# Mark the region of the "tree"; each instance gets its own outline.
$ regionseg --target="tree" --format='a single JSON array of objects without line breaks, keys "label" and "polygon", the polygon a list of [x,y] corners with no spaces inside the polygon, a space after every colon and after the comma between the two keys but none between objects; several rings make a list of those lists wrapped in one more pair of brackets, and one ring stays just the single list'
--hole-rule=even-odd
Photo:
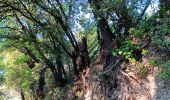
[{"label": "tree", "polygon": [[[20,80],[16,80],[15,86],[19,88],[22,95],[25,94],[28,89],[33,90],[36,98],[44,99],[49,90],[45,87],[49,85],[51,80],[54,79],[52,84],[56,87],[63,88],[67,86],[71,80],[72,82],[80,78],[81,73],[94,62],[97,56],[105,55],[102,59],[104,62],[103,71],[117,70],[119,66],[113,66],[117,59],[121,59],[119,63],[123,61],[139,61],[142,56],[142,49],[147,47],[148,41],[153,40],[149,33],[155,33],[155,28],[156,26],[160,27],[154,19],[160,19],[161,16],[166,17],[168,13],[167,12],[169,8],[169,0],[160,0],[160,6],[161,10],[160,16],[154,15],[149,18],[146,13],[147,9],[151,4],[151,0],[75,0],[16,0],[1,0],[0,3],[0,21],[0,43],[1,51],[7,53],[5,54],[1,55],[5,57],[8,53],[17,56],[8,60],[13,64],[5,64],[10,66],[14,66],[14,68],[5,68],[7,73],[9,70],[9,82],[13,82],[12,73]],[[23,77],[21,75],[17,76],[17,74],[25,74],[29,72],[35,73],[37,74]],[[27,89],[20,87],[24,84],[27,84]],[[17,66],[18,73],[13,69]],[[139,43],[134,43],[134,40],[139,40]],[[30,77],[36,78],[33,80],[29,80]],[[46,76],[47,73],[50,76]]]},{"label": "tree", "polygon": [[22,100],[25,100],[26,93],[28,97],[29,95],[29,91],[28,91],[32,80],[34,80],[32,73],[32,72],[26,65],[26,63],[21,63],[27,60],[28,58],[20,52],[17,52],[19,51],[12,49],[15,51],[6,52],[4,51],[2,55],[4,56],[4,58],[2,62],[1,63],[3,62],[4,64],[4,68],[2,69],[6,72],[4,73],[5,79],[5,83],[6,83],[8,88],[12,88],[11,87],[15,89],[21,94]]}]

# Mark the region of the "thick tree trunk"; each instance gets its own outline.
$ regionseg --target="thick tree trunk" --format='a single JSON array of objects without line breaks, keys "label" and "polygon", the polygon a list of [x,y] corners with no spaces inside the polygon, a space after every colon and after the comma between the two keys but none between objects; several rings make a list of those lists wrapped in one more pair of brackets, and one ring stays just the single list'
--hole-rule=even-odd
[{"label": "thick tree trunk", "polygon": [[100,20],[99,18],[97,25],[98,23],[97,27],[98,26],[97,28],[99,29],[101,36],[102,44],[105,50],[107,50],[107,52],[111,52],[111,47],[113,36],[112,38],[112,33],[108,24],[106,20],[107,19],[102,18]]},{"label": "thick tree trunk", "polygon": [[100,7],[100,0],[89,0],[89,2],[92,8],[93,6],[93,9],[92,10],[94,15],[97,22],[97,32],[99,36],[98,35],[98,39],[100,38],[99,42],[101,47],[100,48],[101,49],[100,51],[106,50],[107,52],[111,52],[112,39],[116,38],[115,37],[115,36],[112,32],[109,26],[106,18],[101,14],[98,12],[101,10]]},{"label": "thick tree trunk", "polygon": [[97,32],[99,36],[97,37],[100,38],[100,48],[101,54],[104,54],[105,55],[104,58],[101,58],[105,60],[105,63],[103,69],[104,70],[110,65],[113,59],[112,52],[112,43],[114,38],[115,40],[115,34],[113,33],[112,32],[109,26],[106,17],[101,14],[100,13],[101,8],[100,7],[101,4],[99,3],[101,3],[100,0],[89,0],[89,2],[91,6],[92,8],[93,6],[93,10],[92,10],[96,20],[97,20]]}]

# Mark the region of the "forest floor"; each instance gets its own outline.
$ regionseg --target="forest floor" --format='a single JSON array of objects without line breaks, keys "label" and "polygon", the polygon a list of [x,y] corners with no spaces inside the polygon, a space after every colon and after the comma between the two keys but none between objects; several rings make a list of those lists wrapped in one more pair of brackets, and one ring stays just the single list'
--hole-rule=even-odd
[{"label": "forest floor", "polygon": [[170,100],[170,84],[168,84],[170,81],[170,80],[162,80],[158,78],[158,74],[161,70],[161,68],[155,67],[151,67],[148,62],[150,60],[143,58],[143,62],[146,65],[147,69],[146,68],[147,72],[146,71],[145,75],[141,75],[138,68],[137,68],[138,66],[129,65],[125,71],[126,72],[121,72],[120,92],[119,97],[120,100]]},{"label": "forest floor", "polygon": [[[67,98],[63,98],[63,100],[170,100],[170,79],[163,80],[159,78],[158,77],[159,72],[161,71],[161,67],[154,67],[150,64],[149,60],[153,58],[153,54],[147,56],[143,56],[141,62],[135,64],[129,63],[122,63],[120,66],[122,67],[116,72],[117,74],[117,86],[115,86],[115,82],[112,80],[115,80],[114,75],[115,73],[112,71],[107,73],[111,76],[107,77],[102,76],[99,74],[103,72],[102,71],[104,61],[101,60],[99,56],[95,63],[91,64],[91,66],[85,70],[84,71],[81,76],[81,79],[78,81],[76,83],[69,92]],[[19,93],[12,89],[13,90],[3,91],[6,96],[4,100],[21,100],[19,94]],[[3,86],[1,86],[1,89],[6,88]]]},{"label": "forest floor", "polygon": [[[110,76],[109,77],[109,78],[105,77],[105,80],[102,75],[101,77],[99,72],[102,72],[103,62],[105,61],[101,61],[100,58],[95,61],[97,62],[94,63],[82,73],[81,78],[72,88],[69,92],[68,97],[63,99],[64,100],[170,100],[170,79],[162,80],[158,77],[159,72],[161,71],[161,67],[153,67],[149,62],[151,58],[152,60],[153,55],[143,56],[141,62],[136,64],[128,63],[122,63],[121,65],[121,69],[117,69],[120,70],[116,73],[118,74],[117,79],[117,86],[114,86],[115,84],[113,80],[116,78],[112,77],[115,75],[114,74],[113,72],[108,72]],[[4,91],[4,92],[7,97],[3,100],[21,100],[19,95],[16,91],[12,90],[8,90],[10,91]]]},{"label": "forest floor", "polygon": [[[170,100],[170,79],[163,80],[159,78],[158,79],[158,75],[162,69],[159,67],[154,67],[150,64],[149,60],[153,58],[153,54],[149,54],[148,56],[143,56],[141,62],[140,62],[136,64],[128,63],[123,63],[121,64],[121,68],[116,72],[117,76],[117,86],[115,86],[115,78],[114,76],[115,72],[109,72],[107,73],[111,76],[103,78],[103,76],[100,76],[100,72],[102,72],[103,61],[98,60],[89,67],[91,68],[87,68],[82,75],[81,78],[76,84],[73,88],[74,92],[71,92],[77,97],[73,99],[81,100]],[[70,98],[74,96],[70,97],[69,96],[69,100],[74,100]]]},{"label": "forest floor", "polygon": [[0,100],[21,100],[21,98],[19,92],[18,92],[14,89],[10,89],[8,88],[4,85],[0,85],[0,89],[2,93],[1,96],[4,98],[0,98]]}]

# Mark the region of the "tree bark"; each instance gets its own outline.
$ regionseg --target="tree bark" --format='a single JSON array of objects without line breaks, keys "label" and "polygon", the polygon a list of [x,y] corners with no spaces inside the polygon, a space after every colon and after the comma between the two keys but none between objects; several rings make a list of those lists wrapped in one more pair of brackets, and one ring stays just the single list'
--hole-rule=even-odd
[{"label": "tree bark", "polygon": [[44,94],[45,90],[44,92],[45,81],[45,77],[46,67],[42,68],[41,69],[39,75],[38,88],[37,90],[38,96],[40,100],[44,100],[45,96],[45,92]]},{"label": "tree bark", "polygon": [[101,3],[100,0],[89,0],[89,2],[92,8],[93,13],[97,22],[97,32],[99,36],[98,36],[100,39],[100,49],[101,53],[105,55],[104,58],[101,58],[105,60],[105,64],[103,68],[103,70],[109,66],[113,59],[111,58],[113,58],[112,53],[112,43],[114,38],[115,40],[115,34],[113,33],[112,32],[109,26],[106,18],[101,14],[100,13],[101,8],[100,7],[101,4],[99,3]]},{"label": "tree bark", "polygon": [[64,81],[64,79],[63,79],[61,74],[59,74],[55,67],[51,67],[50,69],[52,72],[54,79],[54,83],[56,86],[61,87],[65,86]]},{"label": "tree bark", "polygon": [[[101,45],[100,49],[103,49],[107,50],[107,52],[111,52],[111,48],[112,40],[113,38],[114,40],[115,36],[112,32],[109,26],[106,18],[100,14],[99,15],[99,10],[101,10],[100,7],[100,1],[98,0],[89,0],[89,2],[92,8],[93,13],[97,22],[97,31],[99,36],[97,37],[100,38],[100,47]],[[103,50],[99,50],[101,51]]]},{"label": "tree bark", "polygon": [[79,72],[78,67],[76,61],[78,57],[76,56],[78,55],[73,54],[71,58],[72,58],[73,68],[75,76],[79,77]]},{"label": "tree bark", "polygon": [[107,50],[107,52],[111,52],[111,48],[112,40],[114,37],[112,37],[112,31],[111,31],[109,26],[105,18],[100,18],[102,19],[99,19],[97,24],[99,25],[97,25],[100,32],[102,43],[103,46],[101,47],[105,47],[103,48]]},{"label": "tree bark", "polygon": [[25,98],[23,90],[21,88],[20,92],[21,100],[25,100]]},{"label": "tree bark", "polygon": [[79,53],[80,58],[81,62],[80,60],[80,65],[78,66],[82,67],[81,69],[80,67],[81,71],[90,65],[89,55],[87,47],[87,42],[86,37],[83,37],[81,43],[79,45],[80,55]]}]

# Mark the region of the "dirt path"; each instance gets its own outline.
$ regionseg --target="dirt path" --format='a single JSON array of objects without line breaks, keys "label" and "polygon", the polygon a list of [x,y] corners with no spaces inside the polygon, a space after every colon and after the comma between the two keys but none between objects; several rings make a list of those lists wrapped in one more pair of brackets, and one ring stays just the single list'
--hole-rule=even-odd
[{"label": "dirt path", "polygon": [[14,89],[8,89],[6,86],[2,85],[1,84],[0,89],[2,93],[2,98],[0,98],[0,100],[21,100],[20,94]]}]

